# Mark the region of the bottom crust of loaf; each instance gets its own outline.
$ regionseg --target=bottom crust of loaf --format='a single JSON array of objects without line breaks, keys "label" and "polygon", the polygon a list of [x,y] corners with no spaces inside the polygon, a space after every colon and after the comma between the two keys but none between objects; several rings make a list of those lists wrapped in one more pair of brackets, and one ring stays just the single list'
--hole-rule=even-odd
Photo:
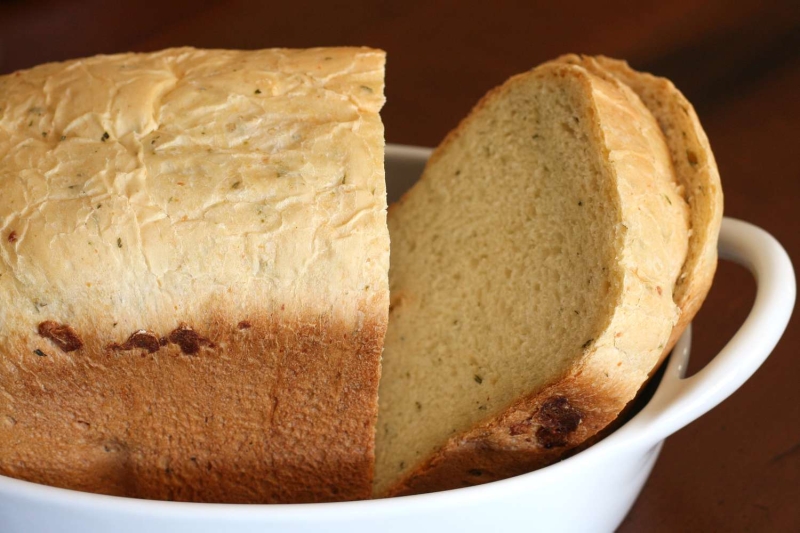
[{"label": "bottom crust of loaf", "polygon": [[[373,464],[379,361],[386,323],[379,320],[353,325],[333,322],[329,317],[285,318],[281,315],[231,317],[223,313],[210,313],[206,317],[173,326],[166,331],[144,330],[123,333],[124,342],[110,342],[121,333],[101,332],[53,323],[39,328],[39,335],[21,336],[4,345],[0,359],[0,474],[58,487],[105,494],[150,499],[201,502],[252,503],[318,502],[362,499],[370,496]],[[73,334],[81,345],[58,343]],[[60,332],[61,339],[48,337]]]}]

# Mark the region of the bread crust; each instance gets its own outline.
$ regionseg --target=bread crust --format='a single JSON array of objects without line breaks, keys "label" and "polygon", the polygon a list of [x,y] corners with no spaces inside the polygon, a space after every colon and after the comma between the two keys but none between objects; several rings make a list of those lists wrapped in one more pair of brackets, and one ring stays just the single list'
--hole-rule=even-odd
[{"label": "bread crust", "polygon": [[[596,134],[609,149],[605,165],[621,184],[620,199],[625,229],[620,235],[628,258],[625,287],[615,313],[599,338],[587,344],[582,358],[566,375],[555,377],[549,386],[522,397],[507,408],[467,431],[452,437],[431,455],[409,470],[387,489],[375,492],[378,497],[430,492],[489,482],[528,472],[562,459],[613,421],[637,392],[657,363],[678,320],[678,310],[672,300],[672,290],[686,253],[688,215],[664,210],[650,202],[664,200],[646,192],[653,175],[666,176],[674,182],[672,167],[663,137],[653,118],[630,88],[614,80],[603,79],[581,66],[555,61],[512,79],[487,94],[464,121],[449,134],[433,154],[426,168],[427,172],[491,99],[501,97],[506,87],[520,77],[532,75],[573,76],[585,85],[588,97],[594,102],[593,126]],[[630,247],[634,233],[647,238],[648,232],[658,233],[657,226],[640,213],[642,201],[661,214],[657,219],[672,225],[683,241],[677,248],[659,250],[667,262],[674,253],[671,281],[661,285],[651,283],[636,274],[637,266],[656,260]],[[639,154],[627,153],[632,139],[647,151]],[[415,193],[412,188],[400,202],[410,201]],[[625,336],[637,337],[629,346]],[[638,131],[633,122],[646,125]]]},{"label": "bread crust", "polygon": [[[287,312],[271,315],[255,313],[231,314],[228,305],[217,310],[165,329],[142,334],[156,337],[155,346],[120,346],[102,329],[86,325],[74,330],[85,345],[71,357],[41,338],[36,344],[45,356],[30,355],[30,339],[24,334],[13,336],[4,347],[6,372],[0,373],[0,388],[13,399],[13,409],[4,409],[0,474],[57,487],[118,496],[177,501],[237,503],[283,503],[332,501],[368,498],[373,467],[373,434],[379,373],[377,367],[386,325],[371,320],[358,327],[320,317],[289,317]],[[20,375],[36,376],[32,379],[18,379]]]},{"label": "bread crust", "polygon": [[0,474],[61,487],[131,497],[208,502],[287,503],[362,499],[370,495],[380,357],[388,312],[388,249],[382,123],[384,52],[365,48],[280,49],[244,51],[179,48],[148,54],[121,54],[54,63],[0,77],[0,463]]}]

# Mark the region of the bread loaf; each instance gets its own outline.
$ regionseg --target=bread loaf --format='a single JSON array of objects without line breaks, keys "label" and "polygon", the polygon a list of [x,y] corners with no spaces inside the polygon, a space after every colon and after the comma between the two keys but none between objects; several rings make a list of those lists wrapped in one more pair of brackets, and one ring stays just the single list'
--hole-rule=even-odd
[{"label": "bread loaf", "polygon": [[[719,218],[696,215],[691,195],[686,203],[687,180],[677,174],[673,160],[679,146],[657,122],[670,119],[647,106],[622,78],[573,58],[563,58],[513,78],[488,94],[434,152],[420,181],[388,212],[392,240],[390,325],[386,337],[380,393],[374,495],[381,496],[428,492],[488,482],[533,470],[559,460],[607,426],[633,398],[655,368],[681,324],[681,309],[688,289],[704,298],[716,258],[708,251],[715,242]],[[694,156],[710,169],[714,162],[706,145]],[[704,280],[697,282],[697,256],[705,257]],[[711,226],[699,245],[696,223]],[[695,139],[704,138],[695,118]]]},{"label": "bread loaf", "polygon": [[383,162],[383,52],[364,48],[234,51],[181,48],[149,54],[122,54],[44,65],[0,78],[0,474],[90,492],[158,499],[213,502],[315,502],[369,497],[372,477],[379,363],[388,312],[388,240]]}]

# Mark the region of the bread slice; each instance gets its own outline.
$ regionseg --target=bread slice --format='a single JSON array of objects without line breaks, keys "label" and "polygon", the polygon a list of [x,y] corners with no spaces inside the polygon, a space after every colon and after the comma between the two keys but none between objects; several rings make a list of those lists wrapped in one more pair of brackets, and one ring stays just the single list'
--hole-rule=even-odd
[{"label": "bread slice", "polygon": [[673,297],[682,313],[662,356],[663,360],[696,314],[710,290],[717,264],[717,245],[723,212],[723,195],[718,169],[707,137],[692,105],[670,80],[632,70],[626,62],[601,56],[596,57],[568,55],[558,59],[568,63],[581,65],[598,75],[624,83],[636,93],[658,122],[669,148],[674,169],[690,212],[690,229],[688,254],[675,288]]},{"label": "bread slice", "polygon": [[380,357],[388,312],[388,238],[383,160],[383,129],[378,112],[383,104],[384,52],[364,48],[234,51],[181,48],[154,53],[105,56],[45,65],[0,78],[0,456],[0,474],[77,490],[144,498],[213,502],[303,502],[358,499],[370,496]]},{"label": "bread slice", "polygon": [[488,94],[434,152],[420,181],[388,213],[392,238],[390,323],[383,357],[374,495],[381,496],[426,492],[487,482],[515,475],[552,463],[608,425],[635,395],[659,360],[681,315],[673,297],[689,244],[689,210],[673,170],[669,149],[654,116],[628,86],[581,66],[557,60],[513,78]]}]

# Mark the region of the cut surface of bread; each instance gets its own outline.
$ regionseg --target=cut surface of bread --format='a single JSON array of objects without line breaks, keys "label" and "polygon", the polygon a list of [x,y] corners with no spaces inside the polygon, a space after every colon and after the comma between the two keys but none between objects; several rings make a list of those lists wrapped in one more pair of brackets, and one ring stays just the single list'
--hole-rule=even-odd
[{"label": "cut surface of bread", "polygon": [[181,48],[154,53],[105,56],[44,65],[0,78],[0,474],[76,490],[155,499],[218,502],[302,502],[358,499],[370,496],[380,357],[388,314],[388,238],[380,109],[383,104],[384,52],[364,48],[234,51]]},{"label": "cut surface of bread", "polygon": [[436,491],[501,479],[550,464],[606,426],[635,395],[659,360],[680,315],[672,295],[686,258],[689,239],[689,213],[673,170],[669,150],[657,121],[628,86],[596,75],[582,66],[555,61],[515,77],[488,94],[434,152],[420,181],[388,213],[392,239],[390,320],[383,358],[374,496],[383,496]]}]

